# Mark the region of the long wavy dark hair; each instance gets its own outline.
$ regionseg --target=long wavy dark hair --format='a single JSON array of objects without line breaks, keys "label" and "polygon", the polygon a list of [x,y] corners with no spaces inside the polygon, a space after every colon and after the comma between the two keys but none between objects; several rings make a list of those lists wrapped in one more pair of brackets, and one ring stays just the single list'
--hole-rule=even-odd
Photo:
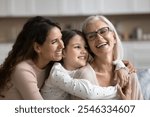
[{"label": "long wavy dark hair", "polygon": [[[41,45],[45,42],[47,36],[49,31],[50,30],[54,27],[58,27],[61,31],[61,29],[57,23],[51,21],[50,19],[38,16],[31,18],[27,21],[23,27],[23,28],[19,34],[13,46],[11,51],[9,53],[4,62],[0,67],[0,95],[4,88],[8,88],[7,84],[10,80],[11,78],[11,74],[15,68],[16,65],[22,61],[29,59],[35,60],[36,58],[37,60],[37,54],[34,50],[33,46],[34,42],[36,42]],[[50,62],[49,64],[51,64]]]}]

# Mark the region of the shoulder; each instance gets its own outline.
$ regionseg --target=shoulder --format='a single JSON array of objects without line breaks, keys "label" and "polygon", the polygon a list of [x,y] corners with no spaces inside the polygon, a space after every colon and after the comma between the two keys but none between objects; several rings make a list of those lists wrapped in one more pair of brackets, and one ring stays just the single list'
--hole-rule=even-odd
[{"label": "shoulder", "polygon": [[28,73],[29,73],[35,76],[36,71],[38,70],[35,65],[31,60],[25,60],[27,61],[23,61],[16,65],[15,69],[13,73],[13,75],[20,75],[18,74],[22,75]]},{"label": "shoulder", "polygon": [[31,60],[25,60],[27,61],[23,61],[16,65],[16,69],[34,69],[34,65],[35,66]]},{"label": "shoulder", "polygon": [[87,65],[79,69],[83,72],[90,73],[94,73],[94,70],[88,62]]},{"label": "shoulder", "polygon": [[87,79],[91,79],[94,78],[92,79],[96,78],[96,75],[94,70],[89,63],[87,65],[81,68],[80,67],[81,77]]},{"label": "shoulder", "polygon": [[59,62],[55,62],[51,70],[51,72],[55,72],[57,70],[64,70],[64,68]]}]

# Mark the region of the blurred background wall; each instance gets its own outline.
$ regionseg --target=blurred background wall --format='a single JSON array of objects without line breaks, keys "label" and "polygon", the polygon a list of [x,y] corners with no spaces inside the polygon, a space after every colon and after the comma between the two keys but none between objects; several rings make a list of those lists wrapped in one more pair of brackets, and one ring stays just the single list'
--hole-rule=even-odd
[{"label": "blurred background wall", "polygon": [[150,67],[150,55],[149,53],[150,49],[149,44],[150,46],[150,0],[0,0],[0,44],[1,42],[0,48],[7,48],[5,49],[1,50],[1,56],[0,60],[2,62],[10,49],[13,42],[14,42],[24,23],[31,17],[39,15],[40,16],[44,16],[52,19],[59,23],[63,29],[70,28],[81,29],[82,23],[84,19],[90,15],[99,14],[105,15],[107,17],[112,21],[116,28],[123,42],[124,47],[125,51],[125,58],[123,59],[128,59],[134,63],[137,68],[145,68]]}]

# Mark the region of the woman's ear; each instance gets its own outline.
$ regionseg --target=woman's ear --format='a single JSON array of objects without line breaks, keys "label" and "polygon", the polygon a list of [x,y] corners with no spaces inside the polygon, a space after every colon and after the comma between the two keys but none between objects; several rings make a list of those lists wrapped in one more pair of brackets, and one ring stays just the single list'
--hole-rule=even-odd
[{"label": "woman's ear", "polygon": [[38,53],[42,52],[41,51],[40,45],[36,42],[35,41],[33,47],[36,52]]}]

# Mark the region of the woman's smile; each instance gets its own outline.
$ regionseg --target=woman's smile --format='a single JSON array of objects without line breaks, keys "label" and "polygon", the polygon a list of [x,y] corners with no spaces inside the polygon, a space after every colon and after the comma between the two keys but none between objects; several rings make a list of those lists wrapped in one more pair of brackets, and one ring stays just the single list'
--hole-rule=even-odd
[{"label": "woman's smile", "polygon": [[104,43],[100,43],[95,47],[98,48],[103,48],[109,45],[108,44],[107,42],[102,42]]}]

